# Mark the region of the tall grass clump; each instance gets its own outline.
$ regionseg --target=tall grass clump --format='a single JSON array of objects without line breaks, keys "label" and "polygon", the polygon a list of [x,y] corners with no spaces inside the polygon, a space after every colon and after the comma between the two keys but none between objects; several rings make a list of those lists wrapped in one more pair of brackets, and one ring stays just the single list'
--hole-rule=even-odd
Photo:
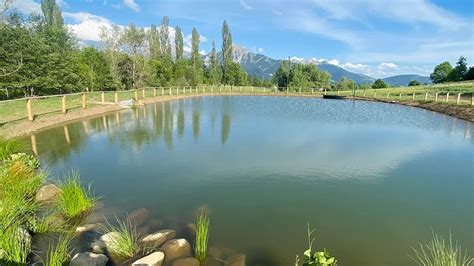
[{"label": "tall grass clump", "polygon": [[105,230],[106,233],[113,233],[110,239],[110,246],[111,252],[118,257],[123,260],[128,260],[136,256],[140,252],[139,237],[140,237],[136,229],[136,228],[128,218],[125,220],[121,220],[116,217],[116,226],[106,221],[107,227]]},{"label": "tall grass clump", "polygon": [[8,157],[12,154],[20,152],[21,148],[21,146],[19,142],[12,140],[5,140],[1,138],[0,139],[0,161],[2,161]]},{"label": "tall grass clump", "polygon": [[80,184],[79,173],[76,171],[72,171],[60,185],[62,191],[57,202],[57,206],[59,211],[65,216],[70,219],[78,217],[86,213],[92,209],[95,205],[97,199],[93,197],[89,187],[88,189],[84,189]]},{"label": "tall grass clump", "polygon": [[210,220],[208,216],[203,212],[205,211],[201,211],[200,215],[196,218],[196,226],[195,245],[194,250],[195,248],[195,257],[201,262],[202,262],[206,259],[207,255],[207,250],[209,234],[209,228]]},{"label": "tall grass clump", "polygon": [[414,255],[409,255],[410,258],[415,261],[418,265],[429,266],[469,266],[474,262],[474,258],[470,257],[467,253],[467,251],[462,252],[461,246],[457,242],[453,242],[451,233],[449,233],[449,239],[445,240],[443,237],[438,235],[433,232],[433,238],[428,243],[424,244],[419,244],[419,249],[413,248]]},{"label": "tall grass clump", "polygon": [[68,253],[70,252],[69,245],[71,240],[71,236],[68,234],[59,237],[58,241],[54,247],[50,246],[48,251],[47,260],[47,264],[45,265],[54,266],[60,266],[65,265],[65,264],[69,259],[70,254]]}]

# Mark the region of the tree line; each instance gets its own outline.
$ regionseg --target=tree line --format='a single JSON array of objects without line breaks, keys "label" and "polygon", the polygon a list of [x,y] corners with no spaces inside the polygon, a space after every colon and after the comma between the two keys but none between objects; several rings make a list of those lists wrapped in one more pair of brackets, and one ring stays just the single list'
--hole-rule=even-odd
[{"label": "tree line", "polygon": [[474,80],[474,66],[468,67],[466,58],[461,55],[454,67],[447,61],[441,63],[435,67],[433,72],[430,76],[431,80],[435,83],[455,82],[459,81],[470,80]]},{"label": "tree line", "polygon": [[0,94],[8,94],[9,98],[33,95],[44,95],[101,90],[126,90],[149,86],[168,86],[172,85],[193,86],[201,84],[248,85],[266,84],[256,76],[249,76],[238,63],[233,61],[232,36],[228,23],[224,20],[222,30],[222,47],[219,54],[213,40],[208,62],[204,62],[203,57],[200,53],[200,36],[196,28],[192,28],[191,53],[185,56],[184,47],[184,38],[182,30],[178,25],[174,27],[174,43],[171,42],[169,18],[165,16],[159,25],[152,25],[148,28],[139,27],[132,23],[126,27],[115,25],[101,29],[101,47],[86,46],[81,47],[79,40],[65,26],[60,9],[54,0],[42,0],[41,5],[41,14],[33,14],[25,16],[3,7],[0,19]]}]

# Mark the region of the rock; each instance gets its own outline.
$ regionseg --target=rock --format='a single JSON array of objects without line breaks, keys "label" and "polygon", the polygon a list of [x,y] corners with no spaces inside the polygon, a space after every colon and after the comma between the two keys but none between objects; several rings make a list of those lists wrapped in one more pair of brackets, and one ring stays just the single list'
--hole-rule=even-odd
[{"label": "rock", "polygon": [[146,209],[144,208],[140,208],[132,212],[128,215],[128,218],[133,225],[137,227],[139,227],[144,224],[146,223],[149,218],[149,211]]},{"label": "rock", "polygon": [[153,247],[157,248],[167,241],[172,239],[176,237],[176,232],[173,230],[160,230],[160,231],[147,235],[140,240],[141,243],[146,247]]},{"label": "rock", "polygon": [[35,200],[40,203],[45,203],[55,201],[59,196],[61,192],[60,188],[53,184],[49,184],[40,188],[37,193],[35,197]]},{"label": "rock", "polygon": [[120,232],[112,232],[105,234],[100,237],[99,240],[95,241],[91,244],[92,250],[95,254],[96,253],[102,254],[107,252],[109,253],[113,253],[114,249],[115,241],[114,239],[120,236]]},{"label": "rock", "polygon": [[81,233],[91,231],[93,231],[100,225],[96,224],[84,224],[84,225],[77,227],[76,230],[77,233]]},{"label": "rock", "polygon": [[186,224],[184,229],[185,233],[189,240],[190,239],[191,239],[195,237],[196,233],[196,225],[193,223],[189,223],[187,224]]},{"label": "rock", "polygon": [[171,262],[175,260],[175,259],[182,258],[190,257],[191,255],[191,247],[188,241],[184,239],[173,239],[164,243],[162,247],[160,249],[165,255],[165,262]]},{"label": "rock", "polygon": [[70,266],[104,266],[107,264],[108,260],[107,256],[101,254],[97,254],[89,252],[84,252],[86,253],[77,253],[72,259],[70,263]]},{"label": "rock", "polygon": [[246,259],[245,255],[239,254],[241,255],[235,255],[230,257],[225,260],[224,265],[227,266],[243,266],[247,265],[245,263]]},{"label": "rock", "polygon": [[174,261],[173,260],[172,266],[200,266],[200,262],[196,259],[191,257],[187,258],[184,258],[178,259]]},{"label": "rock", "polygon": [[31,247],[32,243],[32,238],[28,231],[26,229],[20,227],[18,228],[18,232],[19,240],[20,238],[25,245],[26,243],[26,246]]},{"label": "rock", "polygon": [[134,262],[133,262],[132,266],[161,266],[165,257],[164,253],[162,252],[154,252]]}]

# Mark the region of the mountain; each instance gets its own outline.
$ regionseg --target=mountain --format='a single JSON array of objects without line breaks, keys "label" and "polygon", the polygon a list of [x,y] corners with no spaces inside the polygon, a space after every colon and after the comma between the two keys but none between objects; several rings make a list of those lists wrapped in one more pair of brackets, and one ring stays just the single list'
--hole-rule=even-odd
[{"label": "mountain", "polygon": [[321,63],[316,65],[320,70],[324,70],[330,73],[331,75],[331,79],[335,82],[339,81],[342,77],[345,77],[350,79],[359,84],[368,83],[372,83],[375,79],[366,75],[350,72],[338,66],[327,63]]},{"label": "mountain", "polygon": [[408,85],[410,81],[415,80],[419,81],[422,84],[431,84],[431,80],[430,77],[417,75],[407,74],[403,75],[398,75],[390,77],[384,78],[383,80],[388,84],[395,86],[406,86]]}]

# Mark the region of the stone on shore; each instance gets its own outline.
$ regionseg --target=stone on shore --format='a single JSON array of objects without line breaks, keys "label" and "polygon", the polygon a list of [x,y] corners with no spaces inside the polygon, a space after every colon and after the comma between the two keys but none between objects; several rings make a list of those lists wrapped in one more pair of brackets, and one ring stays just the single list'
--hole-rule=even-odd
[{"label": "stone on shore", "polygon": [[53,184],[49,184],[40,188],[37,193],[35,197],[36,202],[41,203],[53,202],[54,201],[58,198],[61,192],[60,188]]},{"label": "stone on shore", "polygon": [[168,241],[163,244],[160,249],[165,255],[165,262],[169,263],[177,259],[182,258],[190,257],[191,255],[191,247],[189,243],[186,239],[173,239]]},{"label": "stone on shore", "polygon": [[172,266],[200,266],[200,262],[195,258],[190,257],[188,258],[184,258],[176,259],[174,262],[173,260]]},{"label": "stone on shore", "polygon": [[121,233],[117,232],[112,232],[105,234],[100,237],[99,240],[95,241],[91,244],[92,249],[94,253],[98,253],[102,254],[107,252],[109,253],[113,253],[115,246],[115,239],[119,237]]},{"label": "stone on shore", "polygon": [[80,226],[79,225],[76,229],[76,232],[79,233],[87,232],[90,231],[94,231],[96,228],[97,230],[98,224],[85,224]]},{"label": "stone on shore", "polygon": [[142,238],[140,242],[146,247],[153,247],[157,248],[167,241],[172,239],[176,237],[176,232],[173,230],[160,230],[160,231],[147,235]]},{"label": "stone on shore", "polygon": [[164,260],[165,256],[163,252],[159,252],[159,251],[150,254],[132,263],[132,266],[161,266]]},{"label": "stone on shore", "polygon": [[107,256],[106,256],[102,254],[97,254],[89,252],[84,252],[86,253],[77,253],[72,259],[70,263],[70,266],[104,266],[107,264],[108,260]]}]

